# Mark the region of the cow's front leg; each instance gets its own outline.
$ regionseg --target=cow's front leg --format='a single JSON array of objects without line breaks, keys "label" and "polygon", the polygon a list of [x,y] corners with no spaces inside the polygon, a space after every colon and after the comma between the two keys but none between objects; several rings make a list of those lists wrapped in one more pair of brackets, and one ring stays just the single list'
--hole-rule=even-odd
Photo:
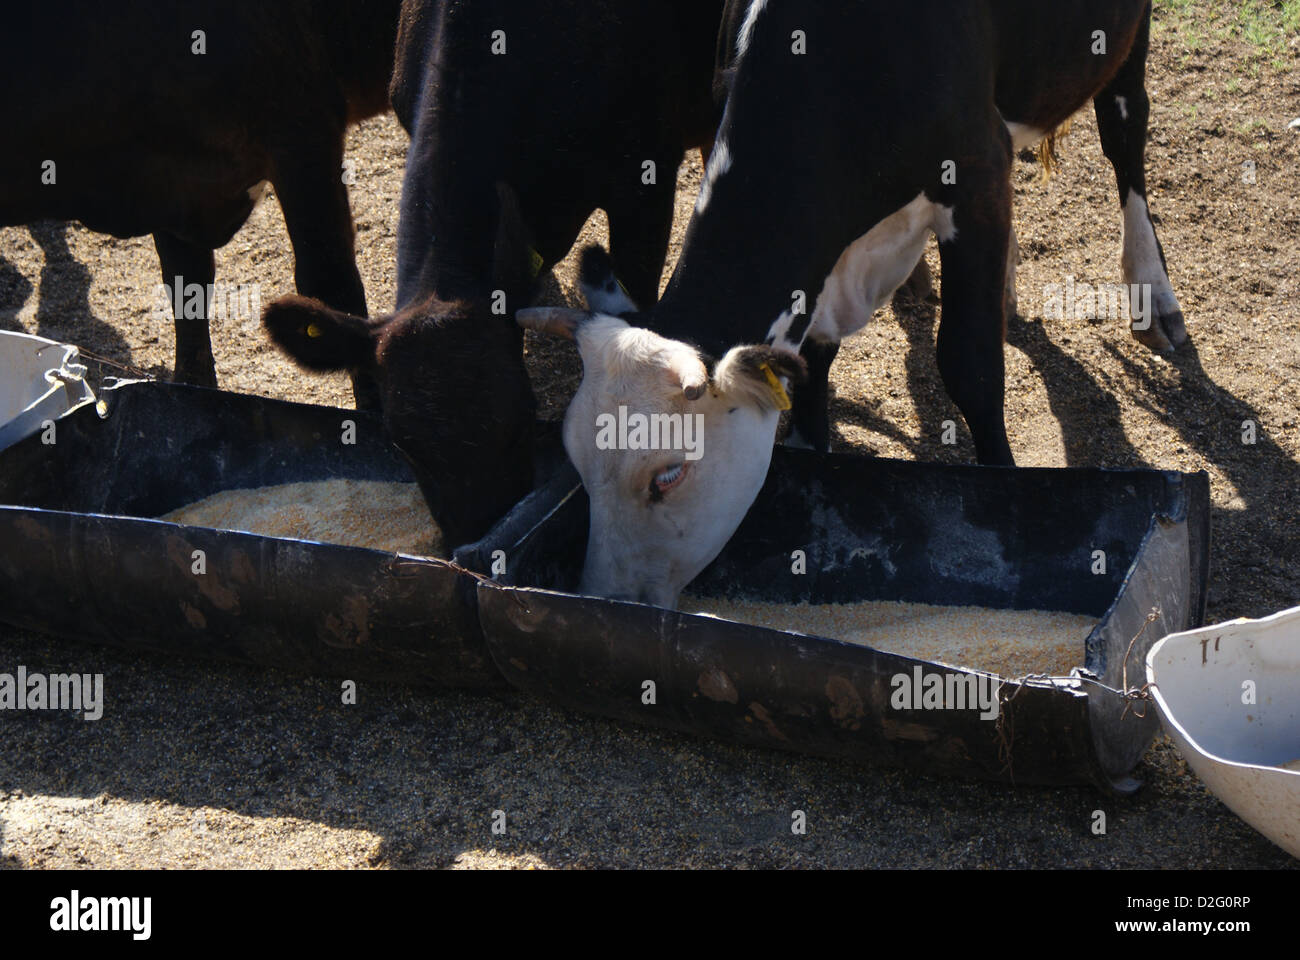
[{"label": "cow's front leg", "polygon": [[829,371],[840,347],[839,342],[819,340],[810,335],[804,341],[800,351],[807,365],[807,380],[798,386],[792,399],[791,429],[783,442],[788,446],[828,452],[830,448],[829,391]]},{"label": "cow's front leg", "polygon": [[1103,151],[1114,167],[1123,215],[1122,276],[1129,288],[1133,336],[1154,351],[1167,352],[1189,340],[1183,315],[1169,279],[1165,258],[1148,208],[1145,178],[1145,148],[1148,132],[1149,101],[1145,87],[1145,66],[1149,43],[1149,14],[1123,66],[1109,85],[1093,100]]},{"label": "cow's front leg", "polygon": [[[174,379],[182,383],[215,388],[217,384],[209,327],[210,295],[216,276],[213,249],[191,243],[166,232],[157,232],[153,236],[164,283],[170,291],[174,314],[175,348]],[[191,293],[198,297],[199,310]],[[193,312],[201,316],[189,316]]]},{"label": "cow's front leg", "polygon": [[[360,317],[368,316],[364,291],[355,260],[353,226],[347,191],[342,178],[342,134],[316,144],[300,144],[293,150],[277,157],[273,186],[280,201],[295,258],[295,280],[298,293],[319,299],[332,308]],[[378,409],[380,401],[379,387],[368,370],[351,371],[357,409]]]},{"label": "cow's front leg", "polygon": [[1010,144],[1004,137],[991,144],[990,155],[982,162],[976,160],[959,167],[957,185],[944,192],[940,204],[951,204],[952,224],[940,232],[942,302],[937,347],[938,366],[947,392],[960,409],[972,433],[980,464],[1014,465],[1004,420],[1004,339],[1011,202],[1009,178]]}]

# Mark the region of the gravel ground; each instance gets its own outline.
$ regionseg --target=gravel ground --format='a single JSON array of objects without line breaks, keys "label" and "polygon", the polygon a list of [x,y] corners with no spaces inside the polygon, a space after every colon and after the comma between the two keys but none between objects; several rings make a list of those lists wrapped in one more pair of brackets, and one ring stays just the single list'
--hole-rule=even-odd
[{"label": "gravel ground", "polygon": [[[0,627],[0,670],[103,672],[108,709],[97,723],[57,714],[10,713],[0,716],[0,866],[516,867],[1294,867],[1296,863],[1237,819],[1198,782],[1167,739],[1158,740],[1135,772],[1147,785],[1135,798],[1113,799],[1088,788],[1046,789],[961,782],[738,747],[576,715],[523,695],[482,696],[363,684],[356,706],[342,705],[336,682],[202,662],[182,662],[71,643]],[[1013,448],[1021,465],[1125,465],[1209,471],[1215,500],[1211,620],[1262,615],[1300,602],[1300,434],[1296,423],[1300,359],[1300,197],[1295,186],[1300,134],[1286,125],[1300,110],[1300,43],[1292,34],[1264,56],[1209,18],[1230,5],[1204,1],[1158,16],[1151,69],[1152,139],[1148,155],[1153,210],[1195,347],[1167,360],[1133,343],[1120,321],[1041,320],[1046,284],[1118,281],[1119,206],[1090,111],[1078,117],[1054,179],[1043,183],[1034,164],[1019,163],[1015,177],[1021,319],[1011,325],[1007,349],[1007,408]],[[159,268],[148,238],[118,242],[70,223],[0,230],[0,325],[77,343],[95,355],[165,377],[171,366],[171,328],[152,313]],[[900,301],[843,350],[833,372],[836,449],[903,458],[969,461],[972,447],[939,445],[940,423],[955,416],[933,369],[934,309]],[[359,260],[372,311],[393,302],[395,237],[405,136],[390,116],[357,127],[348,146],[359,176],[353,195]],[[252,318],[215,325],[218,376],[227,389],[347,406],[344,379],[304,375],[276,355]],[[263,302],[292,291],[292,263],[279,208],[271,197],[218,257],[218,281],[260,283]],[[581,370],[572,347],[529,340],[529,361],[545,414],[559,416]],[[683,166],[673,258],[700,177],[697,155]],[[572,260],[558,267],[549,300],[572,297]],[[1258,423],[1258,443],[1240,442],[1245,419]],[[604,216],[595,214],[585,239],[603,238]],[[1090,832],[1096,809],[1107,814],[1105,836]],[[790,832],[796,809],[807,816],[806,836]],[[506,832],[493,834],[494,810],[505,813]]]}]

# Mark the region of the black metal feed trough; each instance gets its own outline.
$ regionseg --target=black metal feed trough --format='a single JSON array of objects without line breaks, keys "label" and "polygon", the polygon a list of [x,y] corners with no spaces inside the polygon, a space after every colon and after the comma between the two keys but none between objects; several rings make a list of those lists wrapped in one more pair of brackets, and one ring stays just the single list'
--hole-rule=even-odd
[{"label": "black metal feed trough", "polygon": [[[1208,476],[1131,470],[954,467],[777,449],[763,491],[722,554],[689,588],[693,594],[785,603],[884,600],[1073,612],[1097,617],[1073,679],[1005,682],[996,721],[971,710],[893,710],[890,679],[919,667],[951,674],[955,670],[847,643],[631,603],[574,596],[588,531],[587,497],[571,473],[526,500],[481,543],[457,553],[468,566],[479,566],[498,548],[510,558],[507,577],[478,584],[479,614],[492,656],[511,684],[576,709],[652,725],[776,748],[899,765],[928,772],[1032,783],[1091,783],[1123,793],[1137,788],[1129,774],[1159,729],[1155,710],[1129,709],[1120,693],[1126,661],[1129,686],[1139,686],[1146,650],[1162,635],[1202,624],[1210,540]],[[1093,574],[1092,551],[1107,554],[1107,573]],[[792,571],[793,550],[807,552],[806,574]],[[647,703],[645,681],[654,681],[654,704]],[[1160,615],[1142,630],[1152,609]]]},{"label": "black metal feed trough", "polygon": [[[35,435],[0,453],[0,620],[58,635],[176,653],[212,656],[315,674],[475,688],[515,686],[582,710],[748,743],[911,766],[920,770],[1033,782],[1090,782],[1125,791],[1136,785],[1126,777],[1155,734],[1157,719],[1136,717],[1117,694],[1125,652],[1153,605],[1162,610],[1128,655],[1131,685],[1150,644],[1166,633],[1201,624],[1209,547],[1207,477],[1150,471],[1032,470],[948,467],[776,450],[766,486],[734,539],[691,588],[695,593],[789,602],[876,599],[1069,610],[1099,617],[1082,662],[1106,687],[1079,680],[1006,685],[999,724],[958,712],[900,713],[888,708],[889,678],[919,662],[834,641],[571,594],[585,553],[588,503],[552,432],[538,431],[542,484],[478,543],[455,550],[455,563],[358,548],[172,524],[151,518],[225,489],[335,478],[411,481],[409,469],[385,444],[378,419],[369,414],[149,382],[106,391],[107,418],[86,407],[59,421],[54,446]],[[489,572],[498,549],[508,570],[496,586],[465,570]],[[1088,560],[1093,549],[1107,550],[1109,573],[1093,577]],[[807,552],[807,574],[791,573],[790,551]],[[356,422],[354,446],[338,442],[345,418]],[[641,702],[646,679],[658,685],[655,706]],[[193,574],[194,550],[206,552],[207,575]]]},{"label": "black metal feed trough", "polygon": [[[181,525],[149,519],[222,490],[334,478],[414,482],[409,468],[384,440],[380,420],[373,414],[297,404],[174,384],[134,383],[103,393],[109,414],[102,420],[88,406],[57,422],[56,443],[47,446],[37,434],[0,453],[0,620],[52,634],[186,655],[204,655],[316,674],[461,687],[503,687],[489,655],[476,619],[473,577],[445,562],[352,547]],[[355,444],[342,443],[344,420],[355,422]],[[206,574],[195,575],[193,553],[205,553]]]}]

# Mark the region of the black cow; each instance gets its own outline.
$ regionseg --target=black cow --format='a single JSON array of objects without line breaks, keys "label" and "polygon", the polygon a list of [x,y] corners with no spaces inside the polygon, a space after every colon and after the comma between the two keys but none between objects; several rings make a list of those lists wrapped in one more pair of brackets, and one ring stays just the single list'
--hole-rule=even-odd
[{"label": "black cow", "polygon": [[268,307],[263,320],[278,344],[310,369],[373,370],[379,382],[386,425],[395,444],[406,454],[448,542],[473,540],[529,489],[532,480],[530,438],[535,407],[512,312],[533,298],[540,272],[566,255],[587,217],[599,206],[608,214],[611,248],[620,273],[634,295],[650,303],[657,293],[671,228],[677,168],[687,147],[711,144],[718,117],[711,90],[721,0],[565,0],[544,4],[526,0],[406,0],[390,99],[412,138],[402,191],[396,313],[367,323],[300,298],[288,298]]},{"label": "black cow", "polygon": [[[45,0],[8,8],[0,38],[0,86],[14,98],[4,150],[0,150],[0,225],[18,225],[45,218],[78,219],[91,229],[124,238],[153,233],[165,283],[210,288],[215,278],[213,250],[226,244],[243,225],[268,181],[275,187],[294,249],[296,289],[354,314],[366,314],[365,296],[353,254],[353,225],[343,173],[343,141],[347,125],[386,110],[398,22],[399,0],[225,0],[174,0],[166,3],[126,0],[107,5],[89,0]],[[177,316],[175,376],[185,382],[216,386],[206,304],[196,297],[202,316]]]},{"label": "black cow", "polygon": [[[762,484],[786,387],[801,374],[798,352],[810,342],[810,381],[823,384],[840,337],[860,327],[914,269],[932,232],[939,237],[943,301],[937,353],[944,384],[968,422],[981,463],[1012,464],[1003,415],[1003,348],[1011,210],[1012,149],[1042,139],[1093,97],[1105,151],[1117,173],[1125,226],[1124,277],[1150,290],[1149,338],[1160,347],[1186,338],[1145,200],[1143,159],[1148,103],[1143,81],[1150,17],[1150,0],[1082,0],[1063,6],[1032,0],[862,0],[811,6],[791,0],[730,0],[723,62],[726,109],[679,262],[661,302],[630,320],[545,308],[521,312],[521,323],[578,338],[585,378],[566,416],[566,446],[592,498],[592,518],[584,590],[672,605],[679,590],[723,547]],[[603,450],[593,421],[621,407],[703,418],[704,456],[694,462],[675,451]],[[616,287],[587,271],[588,302],[606,315],[634,308]],[[818,447],[827,444],[824,393],[794,426]]]}]

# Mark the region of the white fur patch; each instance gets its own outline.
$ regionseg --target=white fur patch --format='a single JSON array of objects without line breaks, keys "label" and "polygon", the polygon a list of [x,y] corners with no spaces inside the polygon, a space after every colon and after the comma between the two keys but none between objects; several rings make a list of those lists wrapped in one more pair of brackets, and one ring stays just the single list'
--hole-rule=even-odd
[{"label": "white fur patch", "polygon": [[941,243],[947,243],[956,239],[957,234],[952,207],[932,204],[934,219],[931,227]]},{"label": "white fur patch", "polygon": [[766,6],[768,0],[752,0],[738,35],[737,44],[737,58],[742,57],[748,48],[758,16]]},{"label": "white fur patch", "polygon": [[[591,312],[617,316],[639,310],[638,306],[616,280],[610,278],[604,287],[593,287],[580,280],[579,287]],[[609,284],[613,284],[613,290],[608,289]]]},{"label": "white fur patch", "polygon": [[1121,95],[1116,95],[1115,100],[1117,106],[1120,112],[1122,120],[1127,121],[1129,117],[1128,111],[1127,98]]},{"label": "white fur patch", "polygon": [[702,213],[709,204],[714,186],[718,179],[732,168],[732,158],[727,141],[719,139],[712,150],[695,208],[696,215]]},{"label": "white fur patch", "polygon": [[1012,140],[1013,150],[1018,151],[1025,148],[1036,146],[1046,135],[1046,131],[1013,121],[1004,121]]},{"label": "white fur patch", "polygon": [[956,237],[952,208],[933,203],[922,193],[908,205],[876,225],[842,253],[817,300],[808,334],[821,340],[837,342],[861,329],[907,279],[924,253],[925,245],[933,232],[945,243]]},{"label": "white fur patch", "polygon": [[785,310],[770,327],[767,335],[766,342],[779,348],[790,349],[796,352],[799,350],[801,343],[795,343],[789,335],[794,316],[791,310]]},{"label": "white fur patch", "polygon": [[1143,198],[1130,189],[1123,208],[1123,242],[1121,260],[1124,283],[1150,285],[1151,293],[1150,302],[1157,316],[1169,315],[1180,310],[1169,279],[1160,258],[1159,249],[1147,206]]}]

